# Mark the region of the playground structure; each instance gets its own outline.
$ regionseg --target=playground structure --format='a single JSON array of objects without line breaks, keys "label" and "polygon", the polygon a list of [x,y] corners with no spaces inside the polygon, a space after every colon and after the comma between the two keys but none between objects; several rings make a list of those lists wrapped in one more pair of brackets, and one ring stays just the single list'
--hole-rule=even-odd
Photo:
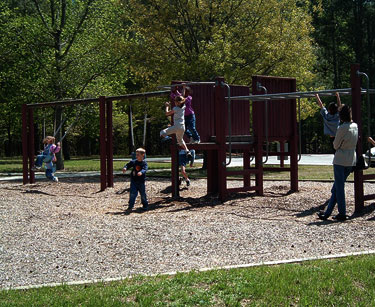
[{"label": "playground structure", "polygon": [[[351,88],[304,92],[296,92],[296,79],[264,76],[253,76],[252,81],[252,96],[248,86],[227,85],[223,78],[216,78],[215,82],[195,82],[189,84],[193,90],[194,104],[197,120],[197,129],[201,136],[201,144],[188,145],[189,149],[205,151],[207,155],[207,193],[217,193],[222,201],[231,193],[255,191],[257,195],[263,195],[263,171],[290,171],[290,191],[298,191],[298,154],[297,101],[299,110],[299,102],[301,98],[311,98],[317,93],[321,96],[332,96],[337,92],[343,95],[352,95],[353,120],[359,125],[359,137],[357,147],[357,155],[362,155],[363,133],[362,129],[361,94],[375,94],[375,90],[361,90],[361,75],[359,64],[352,64],[351,69]],[[161,91],[108,97],[102,96],[98,98],[61,101],[23,105],[22,113],[23,165],[23,183],[35,183],[35,177],[32,168],[34,161],[34,130],[33,109],[78,104],[99,103],[100,117],[100,139],[101,191],[113,186],[112,102],[116,101],[147,97],[168,96],[170,90]],[[363,183],[367,180],[375,179],[375,174],[363,174],[363,171],[356,170],[354,174],[355,182],[355,211],[360,212],[364,206],[364,201],[375,199],[375,194],[364,195]],[[174,143],[171,147],[172,163],[172,196],[177,197],[179,193],[178,182],[178,147]],[[227,170],[232,154],[232,149],[243,153],[243,169],[237,171]],[[227,188],[227,177],[240,174],[243,178],[243,187],[235,188]],[[281,156],[279,168],[264,167],[264,162],[272,155]],[[269,142],[280,142],[280,152],[269,151]],[[285,167],[282,160],[286,156],[290,156],[290,167]],[[251,186],[250,174],[255,175],[255,184]],[[250,167],[250,159],[253,155],[255,162],[254,167]],[[288,151],[284,151],[284,143],[288,143]],[[252,117],[252,125],[250,125],[250,113]],[[227,151],[230,155],[227,163]],[[253,102],[251,110],[249,101]]]}]

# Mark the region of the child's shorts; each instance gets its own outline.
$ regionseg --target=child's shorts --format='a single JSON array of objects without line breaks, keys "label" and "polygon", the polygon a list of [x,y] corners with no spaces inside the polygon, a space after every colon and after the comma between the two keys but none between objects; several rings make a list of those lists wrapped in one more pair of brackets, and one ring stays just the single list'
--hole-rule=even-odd
[{"label": "child's shorts", "polygon": [[187,156],[185,151],[181,152],[183,153],[179,153],[179,166],[186,166],[186,165],[188,162]]}]

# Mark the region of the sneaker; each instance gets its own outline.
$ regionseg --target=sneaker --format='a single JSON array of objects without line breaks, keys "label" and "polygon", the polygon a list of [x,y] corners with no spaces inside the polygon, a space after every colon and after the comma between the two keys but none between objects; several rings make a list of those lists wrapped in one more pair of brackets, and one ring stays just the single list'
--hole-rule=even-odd
[{"label": "sneaker", "polygon": [[166,143],[171,141],[173,139],[169,136],[165,136],[167,137],[163,137],[161,140],[162,143]]},{"label": "sneaker", "polygon": [[186,181],[186,185],[189,186],[190,186],[190,180],[188,178]]},{"label": "sneaker", "polygon": [[327,218],[324,213],[325,212],[318,212],[317,215],[319,219],[323,220],[327,220]]},{"label": "sneaker", "polygon": [[51,179],[55,182],[58,182],[58,180],[59,182],[58,177],[53,177],[53,179]]},{"label": "sneaker", "polygon": [[190,137],[188,145],[189,144],[194,144],[194,139],[191,137]]},{"label": "sneaker", "polygon": [[30,169],[34,172],[39,171],[41,168],[42,167],[36,166],[35,165]]},{"label": "sneaker", "polygon": [[143,207],[140,209],[143,211],[148,211],[149,210],[149,206],[147,205],[145,206],[144,204]]},{"label": "sneaker", "polygon": [[132,211],[133,207],[134,206],[128,206],[126,210],[128,212]]},{"label": "sneaker", "polygon": [[342,215],[338,214],[338,215],[331,217],[335,220],[340,221],[344,221],[348,219],[349,218],[345,215]]},{"label": "sneaker", "polygon": [[191,144],[199,144],[200,142],[199,138],[198,140],[194,140]]},{"label": "sneaker", "polygon": [[183,179],[181,176],[179,179],[179,187],[182,183]]}]

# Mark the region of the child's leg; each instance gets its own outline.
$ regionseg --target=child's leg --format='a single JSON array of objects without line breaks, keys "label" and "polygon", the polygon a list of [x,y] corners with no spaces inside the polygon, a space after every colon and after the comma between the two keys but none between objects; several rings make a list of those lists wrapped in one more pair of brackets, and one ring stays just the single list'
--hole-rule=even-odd
[{"label": "child's leg", "polygon": [[189,180],[189,179],[186,172],[186,168],[183,164],[181,167],[181,172],[186,181]]},{"label": "child's leg", "polygon": [[136,185],[132,180],[130,186],[129,204],[129,208],[133,208],[135,203],[136,198],[138,194],[138,190]]},{"label": "child's leg", "polygon": [[185,134],[190,138],[192,138],[192,134],[190,129],[191,125],[191,115],[187,115],[189,116],[185,116]]},{"label": "child's leg", "polygon": [[186,145],[185,140],[184,142],[183,137],[185,130],[183,126],[176,129],[175,129],[174,133],[176,134],[176,138],[178,145],[180,145],[188,154],[189,150]]},{"label": "child's leg", "polygon": [[41,154],[39,155],[38,155],[35,162],[35,166],[37,167],[41,167],[43,163],[44,156],[45,155]]},{"label": "child's leg", "polygon": [[146,193],[145,184],[146,183],[140,183],[138,186],[139,191],[141,196],[141,203],[143,204],[143,208],[147,208],[148,206],[148,201]]},{"label": "child's leg", "polygon": [[194,140],[200,140],[200,137],[196,129],[196,123],[195,114],[190,115],[191,117],[191,119],[189,123],[189,128],[188,128],[191,132],[192,136]]}]

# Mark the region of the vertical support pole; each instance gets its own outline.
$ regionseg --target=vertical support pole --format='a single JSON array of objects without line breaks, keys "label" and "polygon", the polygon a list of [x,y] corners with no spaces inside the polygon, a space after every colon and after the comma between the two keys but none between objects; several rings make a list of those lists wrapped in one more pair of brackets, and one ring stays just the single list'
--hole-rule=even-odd
[{"label": "vertical support pole", "polygon": [[227,111],[225,97],[226,92],[226,88],[222,85],[224,82],[224,77],[217,77],[215,81],[216,81],[215,92],[215,125],[216,141],[219,146],[217,153],[218,187],[219,185],[219,197],[221,201],[224,201],[227,195],[227,191],[226,160],[226,129],[228,120],[227,119]]},{"label": "vertical support pole", "polygon": [[31,170],[34,164],[34,154],[35,150],[34,137],[34,123],[33,110],[31,107],[28,111],[28,119],[29,133],[28,140],[29,138],[28,145],[29,167],[30,177],[30,183],[35,183],[35,173]]},{"label": "vertical support pole", "polygon": [[22,107],[22,145],[23,165],[23,184],[27,184],[29,182],[28,171],[28,160],[29,156],[28,151],[28,109],[26,104],[23,104]]},{"label": "vertical support pole", "polygon": [[[292,99],[290,102],[291,112],[292,137],[289,145],[290,157],[290,173],[291,187],[291,191],[296,192],[298,191],[298,137],[297,114],[297,108],[296,99]],[[296,91],[296,81],[295,79],[290,82],[292,82],[292,86],[291,90],[292,92]]]},{"label": "vertical support pole", "polygon": [[218,193],[219,189],[218,179],[219,179],[217,168],[217,151],[215,150],[208,150],[207,153],[207,193]]},{"label": "vertical support pole", "polygon": [[[363,154],[363,149],[362,145],[363,139],[362,130],[361,107],[361,90],[360,77],[357,73],[360,68],[360,64],[351,64],[351,77],[352,99],[352,114],[353,120],[358,126],[358,140],[356,150],[357,157],[358,156]],[[364,207],[364,199],[363,176],[363,171],[356,170],[354,173],[354,183],[355,205],[355,212],[358,213],[362,211]]]},{"label": "vertical support pole", "polygon": [[107,150],[106,141],[106,99],[104,96],[100,96],[99,99],[99,105],[100,127],[100,170],[101,191],[105,191],[107,184],[106,161],[107,155],[106,148]]},{"label": "vertical support pole", "polygon": [[179,158],[179,154],[178,145],[174,144],[170,146],[171,154],[171,169],[172,189],[172,197],[176,198],[180,196],[179,193],[179,164],[178,160]]},{"label": "vertical support pole", "polygon": [[[258,170],[255,176],[256,192],[257,196],[263,196],[264,192],[263,191],[263,152],[264,130],[264,125],[263,121],[265,109],[264,102],[260,101],[253,101],[252,108],[253,108],[252,112],[253,120],[254,141],[255,168]],[[255,75],[252,79],[252,94],[259,94],[257,88],[257,84],[258,80]]]},{"label": "vertical support pole", "polygon": [[[250,169],[250,152],[248,150],[244,150],[243,155],[243,169],[246,170]],[[243,180],[244,182],[244,187],[250,187],[250,174],[244,174]]]},{"label": "vertical support pole", "polygon": [[106,141],[107,149],[107,187],[111,187],[112,188],[114,187],[113,170],[113,126],[112,113],[113,105],[112,101],[108,101],[106,102],[107,110],[107,143]]}]

